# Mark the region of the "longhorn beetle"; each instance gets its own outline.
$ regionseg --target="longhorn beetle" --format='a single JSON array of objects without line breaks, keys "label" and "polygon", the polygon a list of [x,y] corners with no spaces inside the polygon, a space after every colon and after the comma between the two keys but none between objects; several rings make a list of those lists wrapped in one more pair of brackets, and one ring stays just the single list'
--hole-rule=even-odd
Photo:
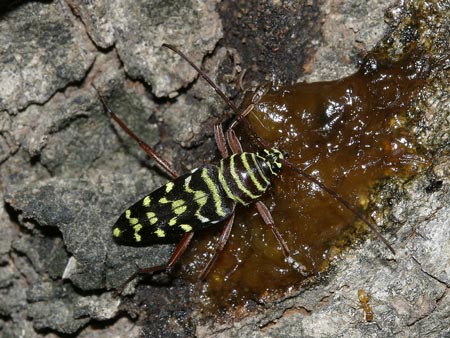
[{"label": "longhorn beetle", "polygon": [[[257,140],[263,148],[254,153],[244,152],[241,145],[234,132],[235,125],[242,121],[250,128],[248,121],[243,118],[255,108],[252,103],[241,113],[213,81],[174,46],[164,44],[163,46],[172,50],[189,63],[214,89],[237,115],[225,134],[220,123],[214,126],[214,133],[217,146],[222,158],[218,165],[205,165],[181,176],[153,149],[132,132],[117,115],[113,113],[99,92],[100,99],[111,116],[126,133],[135,140],[146,153],[151,157],[174,179],[146,196],[145,196],[127,209],[118,219],[113,228],[112,235],[119,244],[134,245],[132,244],[149,245],[172,242],[183,236],[170,258],[167,264],[148,268],[140,268],[125,282],[123,287],[141,273],[151,273],[162,270],[169,272],[187,248],[193,236],[194,232],[221,222],[225,222],[215,252],[199,276],[199,280],[204,280],[207,276],[220,253],[224,248],[230,235],[233,224],[236,204],[248,205],[254,202],[258,212],[265,224],[269,226],[282,249],[286,262],[303,275],[308,276],[305,267],[300,263],[294,260],[266,205],[258,200],[267,190],[273,177],[278,175],[284,165],[292,169],[324,190],[369,226],[395,255],[395,252],[388,242],[369,221],[338,194],[304,171],[285,159],[282,151],[268,146],[265,141],[257,136]],[[228,146],[233,154],[229,155]]]}]

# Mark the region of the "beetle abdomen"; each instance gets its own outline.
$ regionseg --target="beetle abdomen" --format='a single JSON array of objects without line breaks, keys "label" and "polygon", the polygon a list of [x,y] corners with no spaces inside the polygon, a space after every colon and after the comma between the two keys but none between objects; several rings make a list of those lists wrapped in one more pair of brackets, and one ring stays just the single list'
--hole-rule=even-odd
[{"label": "beetle abdomen", "polygon": [[259,198],[266,190],[273,175],[277,175],[281,167],[282,153],[275,149],[264,149],[255,153],[246,153],[234,154],[220,161],[220,168],[213,165],[207,165],[196,169],[189,173],[179,177],[154,191],[137,202],[125,211],[119,218],[113,228],[113,236],[119,243],[133,245],[146,245],[176,242],[183,234],[202,229],[227,219],[233,212],[236,202],[246,205]]},{"label": "beetle abdomen", "polygon": [[181,176],[154,191],[137,202],[125,211],[119,218],[113,228],[113,236],[120,243],[124,244],[145,245],[178,241],[182,235],[188,232],[199,230],[219,222],[229,217],[233,211],[235,203],[226,197],[218,178],[219,168],[213,165],[208,165],[196,169],[189,173]]}]

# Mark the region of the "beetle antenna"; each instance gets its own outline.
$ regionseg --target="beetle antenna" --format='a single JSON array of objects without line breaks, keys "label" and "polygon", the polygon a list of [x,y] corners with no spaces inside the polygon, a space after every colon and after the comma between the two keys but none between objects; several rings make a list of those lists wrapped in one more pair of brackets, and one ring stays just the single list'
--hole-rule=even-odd
[{"label": "beetle antenna", "polygon": [[[375,226],[364,217],[364,215],[355,208],[347,201],[337,193],[315,178],[288,160],[284,159],[283,162],[286,166],[295,171],[311,182],[317,185],[356,216],[359,219],[367,225],[375,234],[388,248],[395,256],[396,253],[385,237],[377,230]],[[250,122],[243,118],[253,110],[248,108],[243,115],[232,102],[216,84],[211,79],[208,75],[197,66],[183,53],[176,47],[172,45],[164,43],[162,46],[168,48],[173,51],[192,66],[204,80],[208,82],[216,92],[235,113],[236,115],[231,127],[232,128],[238,123],[242,121],[249,130],[252,130]],[[265,148],[271,148],[271,146],[267,144],[267,142],[257,135],[255,135],[257,142],[261,144]]]},{"label": "beetle antenna", "polygon": [[297,172],[304,177],[321,188],[334,198],[335,200],[339,202],[350,211],[355,215],[369,227],[376,235],[389,249],[395,256],[396,253],[393,248],[384,236],[378,231],[374,225],[365,218],[363,214],[356,209],[346,200],[334,191],[312,176],[296,166],[292,163],[286,160],[283,160],[283,164],[284,164],[291,169]]},{"label": "beetle antenna", "polygon": [[224,101],[235,113],[238,117],[240,114],[239,110],[234,104],[224,93],[218,86],[218,85],[214,83],[209,76],[196,65],[183,53],[177,48],[175,46],[168,44],[165,43],[161,46],[168,48],[173,51],[177,54],[194,68],[203,79],[207,81],[216,92]]}]

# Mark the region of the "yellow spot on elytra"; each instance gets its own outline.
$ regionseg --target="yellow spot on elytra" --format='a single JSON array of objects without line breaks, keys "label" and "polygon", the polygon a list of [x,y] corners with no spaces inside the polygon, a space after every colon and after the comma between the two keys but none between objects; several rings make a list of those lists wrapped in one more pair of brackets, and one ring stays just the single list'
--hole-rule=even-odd
[{"label": "yellow spot on elytra", "polygon": [[153,212],[147,212],[146,215],[151,225],[152,225],[158,222],[158,218],[157,218],[155,213]]},{"label": "yellow spot on elytra", "polygon": [[127,211],[126,209],[125,215],[126,217],[129,221],[131,225],[134,225],[138,223],[139,222],[138,218],[135,218],[131,217],[131,211],[129,208]]},{"label": "yellow spot on elytra", "polygon": [[174,185],[174,183],[172,182],[170,182],[166,184],[165,192],[168,193],[173,189]]},{"label": "yellow spot on elytra", "polygon": [[188,224],[181,224],[180,227],[186,232],[188,232],[192,231],[192,226],[191,226]]},{"label": "yellow spot on elytra", "polygon": [[170,201],[165,197],[161,197],[163,198],[159,199],[159,203],[163,204],[170,203]]},{"label": "yellow spot on elytra", "polygon": [[187,206],[185,205],[179,207],[175,209],[174,208],[174,212],[176,215],[180,215],[182,214],[187,210]]},{"label": "yellow spot on elytra", "polygon": [[165,237],[165,235],[166,235],[164,230],[158,228],[154,233],[159,237]]},{"label": "yellow spot on elytra", "polygon": [[168,221],[169,226],[171,226],[175,225],[177,221],[177,217],[172,217],[174,218],[170,219],[169,223]]},{"label": "yellow spot on elytra", "polygon": [[119,237],[121,234],[121,230],[117,227],[113,229],[113,236],[115,237]]},{"label": "yellow spot on elytra", "polygon": [[142,228],[143,226],[141,224],[137,224],[134,226],[135,234],[134,232],[134,237],[136,241],[136,242],[140,242],[141,240],[141,235],[138,234],[138,233]]},{"label": "yellow spot on elytra", "polygon": [[185,204],[185,201],[181,199],[179,200],[173,201],[172,204],[172,209],[175,209]]},{"label": "yellow spot on elytra", "polygon": [[154,218],[156,215],[154,212],[147,212],[146,215],[148,219]]},{"label": "yellow spot on elytra", "polygon": [[149,196],[146,196],[143,200],[143,206],[145,207],[149,207],[151,200]]}]

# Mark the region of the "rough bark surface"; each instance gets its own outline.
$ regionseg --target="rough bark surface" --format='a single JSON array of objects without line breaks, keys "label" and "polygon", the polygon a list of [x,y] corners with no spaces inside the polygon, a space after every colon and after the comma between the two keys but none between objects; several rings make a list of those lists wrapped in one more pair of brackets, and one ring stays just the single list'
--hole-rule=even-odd
[{"label": "rough bark surface", "polygon": [[[385,1],[308,1],[299,5],[297,1],[144,1],[97,1],[59,0],[52,2],[17,2],[4,9],[0,17],[0,202],[0,329],[2,337],[50,337],[68,333],[80,337],[140,336],[159,337],[450,337],[450,156],[450,81],[450,2],[446,1],[403,1],[387,5]],[[168,178],[109,120],[92,85],[96,86],[132,130],[158,149],[181,173],[209,161],[215,157],[211,125],[221,114],[224,105],[185,62],[160,45],[167,42],[179,46],[195,63],[200,64],[233,96],[238,86],[227,80],[243,69],[249,69],[248,82],[274,78],[310,81],[336,79],[352,73],[367,50],[378,47],[394,58],[414,44],[427,51],[433,68],[416,106],[426,118],[415,130],[423,145],[432,155],[432,167],[407,182],[385,184],[376,196],[380,219],[398,229],[391,237],[398,254],[390,259],[380,252],[381,244],[372,239],[346,253],[323,281],[306,290],[295,290],[280,301],[259,306],[254,313],[238,320],[206,320],[188,303],[193,295],[181,280],[165,286],[140,286],[131,300],[113,297],[113,290],[139,266],[160,265],[170,254],[171,246],[133,248],[115,245],[111,237],[111,227],[119,213],[138,197],[161,185]],[[358,288],[370,293],[375,322],[366,322],[357,295]]]}]

